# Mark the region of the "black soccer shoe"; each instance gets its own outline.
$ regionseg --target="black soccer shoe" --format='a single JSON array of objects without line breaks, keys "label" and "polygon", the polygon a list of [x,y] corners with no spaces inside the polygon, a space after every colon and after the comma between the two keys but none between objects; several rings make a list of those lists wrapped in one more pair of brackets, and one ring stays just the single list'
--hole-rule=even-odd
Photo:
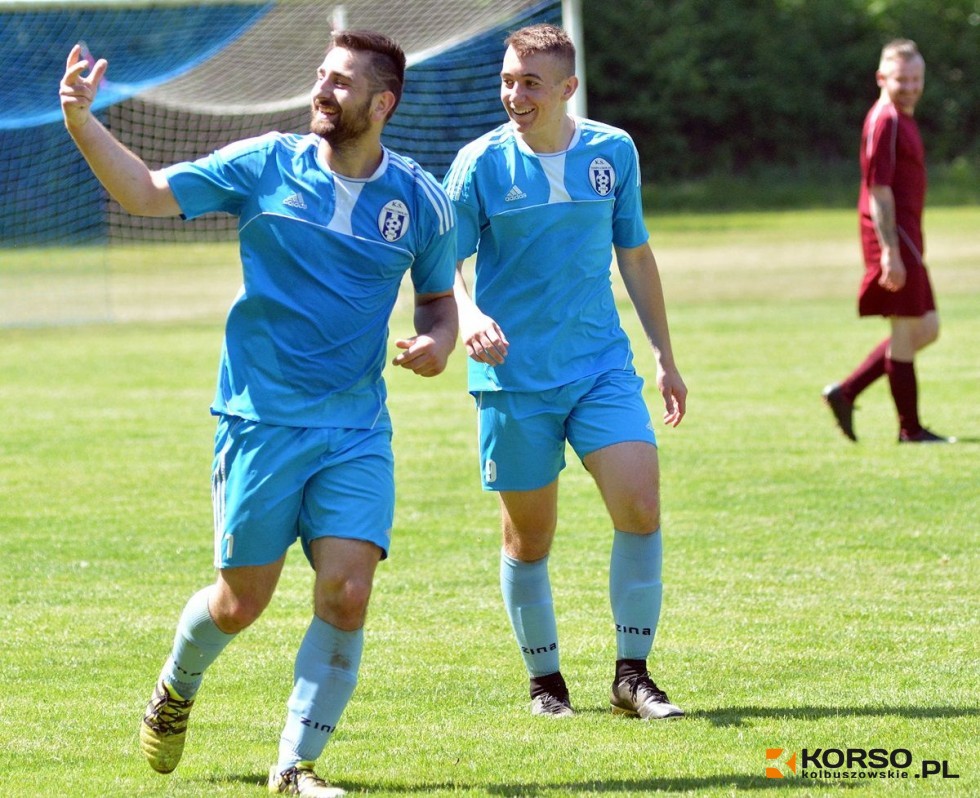
[{"label": "black soccer shoe", "polygon": [[844,435],[852,441],[856,442],[857,438],[853,428],[853,416],[854,404],[845,397],[839,384],[827,385],[822,394],[823,399],[830,408],[837,424]]},{"label": "black soccer shoe", "polygon": [[643,720],[655,720],[680,718],[684,716],[684,711],[671,702],[664,691],[660,689],[647,673],[615,680],[611,687],[610,702],[613,714],[620,714],[637,717]]},{"label": "black soccer shoe", "polygon": [[915,433],[909,433],[903,430],[899,433],[898,443],[955,443],[957,439],[954,437],[946,437],[938,435],[927,429],[923,428]]},{"label": "black soccer shoe", "polygon": [[542,677],[532,677],[530,681],[531,714],[536,716],[567,717],[574,715],[567,687],[559,671]]}]

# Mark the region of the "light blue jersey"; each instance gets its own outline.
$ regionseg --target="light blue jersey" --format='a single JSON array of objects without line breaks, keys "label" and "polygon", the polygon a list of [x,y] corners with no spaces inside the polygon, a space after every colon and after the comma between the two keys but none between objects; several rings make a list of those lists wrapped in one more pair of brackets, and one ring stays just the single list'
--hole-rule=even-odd
[{"label": "light blue jersey", "polygon": [[468,359],[470,391],[542,391],[611,369],[632,369],[632,351],[616,310],[611,281],[612,246],[637,247],[649,239],[642,213],[638,156],[631,138],[622,130],[589,120],[576,118],[576,129],[568,150],[552,154],[536,154],[519,139],[508,122],[462,148],[443,182],[458,214],[457,259],[477,253],[474,299],[478,307],[500,325],[510,344],[505,364],[494,367]]},{"label": "light blue jersey", "polygon": [[452,288],[455,263],[454,210],[436,180],[411,160],[386,150],[381,165],[372,177],[360,181],[336,175],[317,157],[318,136],[272,133],[229,145],[200,160],[168,167],[165,173],[185,219],[220,210],[237,216],[244,283],[229,312],[212,412],[278,425],[305,427],[338,427],[368,429],[387,422],[383,377],[389,319],[404,273],[410,269],[415,290],[420,294],[445,292]]}]

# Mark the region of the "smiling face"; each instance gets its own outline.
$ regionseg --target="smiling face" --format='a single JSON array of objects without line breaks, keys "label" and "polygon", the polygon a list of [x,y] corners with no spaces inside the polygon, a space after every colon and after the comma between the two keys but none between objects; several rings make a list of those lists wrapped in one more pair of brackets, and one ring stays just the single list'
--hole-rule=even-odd
[{"label": "smiling face", "polygon": [[340,47],[334,47],[326,55],[323,62],[317,70],[317,78],[311,93],[311,132],[326,140],[332,147],[338,148],[349,142],[359,139],[370,130],[372,123],[372,101],[375,96],[368,78],[368,56],[362,52],[353,51]]},{"label": "smiling face", "polygon": [[882,97],[887,99],[906,114],[912,115],[917,104],[923,93],[925,64],[920,55],[909,57],[895,56],[882,61],[877,74],[877,83],[882,92]]},{"label": "smiling face", "polygon": [[577,87],[577,79],[568,73],[563,60],[555,55],[537,52],[521,56],[513,47],[508,47],[504,56],[501,73],[501,100],[508,115],[515,125],[520,136],[536,151],[557,151],[567,143],[565,134],[566,104]]}]

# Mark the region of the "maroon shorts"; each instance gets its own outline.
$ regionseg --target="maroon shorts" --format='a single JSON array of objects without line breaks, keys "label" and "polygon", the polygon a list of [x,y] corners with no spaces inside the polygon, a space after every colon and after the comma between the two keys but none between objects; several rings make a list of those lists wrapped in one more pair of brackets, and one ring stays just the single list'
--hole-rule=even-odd
[{"label": "maroon shorts", "polygon": [[927,270],[919,254],[904,242],[900,241],[900,254],[906,270],[906,284],[900,291],[893,292],[883,288],[877,283],[881,276],[881,250],[879,241],[870,220],[861,222],[861,238],[865,264],[865,270],[858,297],[859,316],[885,316],[920,317],[936,309],[934,296]]}]

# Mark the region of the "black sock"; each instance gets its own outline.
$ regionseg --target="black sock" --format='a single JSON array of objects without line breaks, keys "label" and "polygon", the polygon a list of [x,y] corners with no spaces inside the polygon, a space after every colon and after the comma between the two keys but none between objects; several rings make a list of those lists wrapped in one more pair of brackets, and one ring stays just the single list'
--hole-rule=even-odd
[{"label": "black sock", "polygon": [[543,694],[549,694],[561,698],[568,699],[568,691],[564,680],[560,672],[537,677],[530,677],[530,696],[532,699]]},{"label": "black sock", "polygon": [[648,674],[646,660],[640,659],[621,659],[616,661],[616,681],[621,682],[633,678]]}]

